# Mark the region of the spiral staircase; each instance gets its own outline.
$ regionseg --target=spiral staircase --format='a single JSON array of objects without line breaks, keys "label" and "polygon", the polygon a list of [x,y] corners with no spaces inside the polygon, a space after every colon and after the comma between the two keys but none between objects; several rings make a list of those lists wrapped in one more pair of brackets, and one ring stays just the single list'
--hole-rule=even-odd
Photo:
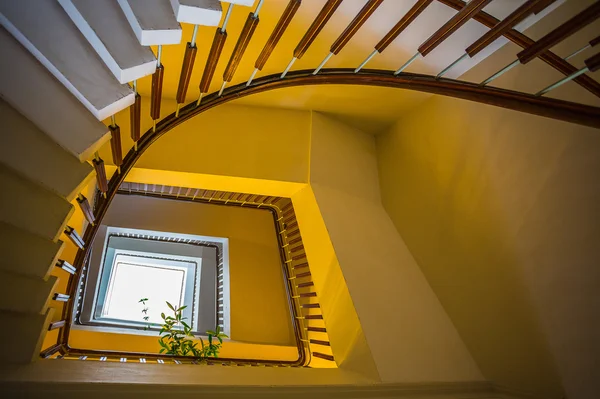
[{"label": "spiral staircase", "polygon": [[[162,1],[120,0],[116,1],[42,0],[20,2],[4,0],[0,2],[0,41],[3,54],[0,73],[0,119],[4,122],[0,136],[0,168],[1,188],[0,227],[3,258],[0,274],[0,322],[11,329],[0,329],[0,340],[11,343],[18,336],[18,345],[6,345],[0,355],[2,362],[24,364],[43,358],[106,359],[103,354],[68,348],[69,325],[77,283],[99,224],[115,195],[126,186],[125,177],[145,150],[168,131],[207,110],[237,98],[282,87],[329,84],[366,85],[408,89],[454,97],[589,126],[600,128],[600,108],[543,96],[553,87],[531,94],[493,87],[487,82],[467,82],[443,77],[455,66],[481,52],[502,36],[525,49],[517,55],[517,63],[525,64],[537,57],[567,77],[556,84],[577,84],[595,96],[600,96],[600,84],[585,73],[600,69],[600,55],[588,57],[582,70],[550,51],[552,46],[600,16],[599,1],[536,42],[514,28],[518,23],[552,5],[553,1],[534,0],[525,2],[501,21],[482,10],[491,1],[418,0],[360,65],[349,68],[324,68],[331,58],[338,54],[384,1],[368,0],[333,44],[325,60],[308,71],[293,69],[341,4],[341,0],[327,0],[295,49],[289,49],[291,62],[279,73],[259,76],[299,8],[309,1],[291,0],[287,4],[256,61],[252,76],[234,77],[258,24],[263,0],[182,0]],[[256,193],[213,192],[200,195],[187,186],[183,197],[200,201],[215,200],[249,206],[274,208],[280,223],[282,257],[290,283],[291,297],[297,309],[296,317],[299,360],[287,363],[237,359],[218,362],[223,365],[320,367],[318,361],[334,362],[325,325],[311,281],[310,271],[293,211],[292,201]],[[440,3],[458,12],[429,38],[405,64],[396,70],[366,69],[367,63],[382,52],[433,3]],[[490,29],[483,37],[475,38],[465,53],[436,76],[405,71],[412,61],[426,56],[471,18]],[[162,46],[178,45],[182,40],[181,23],[194,30],[182,60],[176,94],[177,110],[164,118],[161,113],[165,67],[161,61]],[[216,26],[200,82],[191,80],[198,48],[197,26]],[[249,14],[238,38],[227,38],[227,28],[233,7],[247,7]],[[113,116],[129,108],[132,146],[123,153],[121,131]],[[142,101],[149,101],[152,127],[142,134]],[[113,166],[107,168],[97,151],[110,142]],[[137,80],[152,79],[149,98],[139,95]],[[214,91],[215,69],[226,63],[221,83]],[[223,52],[226,40],[238,40],[228,60]],[[189,85],[198,85],[200,95],[189,102]],[[590,41],[588,49],[599,43],[597,38]],[[55,342],[47,346],[49,333]],[[156,355],[152,361],[165,362]]]}]

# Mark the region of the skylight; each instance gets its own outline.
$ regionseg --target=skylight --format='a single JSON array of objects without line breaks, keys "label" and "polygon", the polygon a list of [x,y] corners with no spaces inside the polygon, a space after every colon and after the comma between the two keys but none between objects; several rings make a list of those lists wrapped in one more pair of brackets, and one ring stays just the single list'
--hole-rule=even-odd
[{"label": "skylight", "polygon": [[106,302],[102,316],[107,318],[130,321],[139,321],[142,316],[139,300],[143,298],[153,298],[148,301],[147,314],[149,323],[161,323],[161,312],[171,314],[166,304],[167,301],[175,306],[183,306],[185,285],[187,270],[176,265],[181,262],[169,260],[149,262],[146,258],[138,258],[137,263],[123,261],[129,257],[120,254],[116,256],[114,269],[107,291]]}]

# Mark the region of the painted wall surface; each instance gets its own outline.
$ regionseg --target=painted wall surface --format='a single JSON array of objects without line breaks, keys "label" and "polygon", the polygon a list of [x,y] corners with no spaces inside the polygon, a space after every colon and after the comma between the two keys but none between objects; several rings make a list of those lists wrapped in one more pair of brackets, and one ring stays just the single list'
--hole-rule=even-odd
[{"label": "painted wall surface", "polygon": [[[358,372],[365,376],[374,380],[380,380],[379,374],[366,340],[343,274],[314,194],[310,186],[295,194],[292,199],[301,234],[304,247],[310,267],[311,276],[324,319],[322,325],[318,325],[319,320],[311,320],[311,325],[317,327],[323,327],[327,329],[328,334],[309,332],[309,339],[324,339],[330,341],[331,349],[337,364],[344,369]],[[315,362],[319,358],[313,358],[311,365]]]},{"label": "painted wall surface", "polygon": [[[184,172],[207,175],[238,177],[299,183],[306,183],[308,172],[308,154],[310,131],[310,112],[225,104],[207,111],[187,121],[167,133],[150,147],[142,156],[135,166],[139,168]],[[124,151],[133,147],[129,129],[129,111],[123,111],[116,116],[116,123],[121,127],[121,140]],[[149,116],[149,99],[142,98],[142,134],[153,127]],[[163,99],[162,112],[165,116],[174,111],[176,102]],[[112,162],[110,145],[105,145],[99,153],[108,164]]]},{"label": "painted wall surface", "polygon": [[[600,284],[600,182],[600,136],[598,130],[459,100],[433,97],[400,120],[394,127],[377,139],[382,199],[386,209],[478,364],[485,377],[506,388],[547,397],[587,398],[600,392],[599,344]],[[559,78],[559,74],[536,59],[529,65],[519,66],[498,79],[497,85],[510,88],[519,87],[533,93]],[[468,80],[481,81],[515,57],[516,46],[507,46],[467,75]],[[568,2],[527,34],[539,37],[593,1]],[[552,49],[565,56],[597,35],[600,25],[596,22]],[[571,82],[550,95],[600,105],[600,101]],[[591,55],[589,51],[571,60],[576,66]]]},{"label": "painted wall surface", "polygon": [[385,211],[380,201],[375,142],[373,137],[318,114],[314,114],[311,144],[311,185],[328,232],[369,348],[382,382],[444,381],[468,381],[483,380],[480,372],[454,327]]},{"label": "painted wall surface", "polygon": [[277,345],[295,345],[294,336],[285,291],[273,219],[269,211],[193,203],[188,203],[138,196],[117,195],[109,209],[103,223],[110,226],[136,228],[161,231],[175,231],[180,233],[224,237],[229,239],[231,330],[231,340],[253,343]]}]

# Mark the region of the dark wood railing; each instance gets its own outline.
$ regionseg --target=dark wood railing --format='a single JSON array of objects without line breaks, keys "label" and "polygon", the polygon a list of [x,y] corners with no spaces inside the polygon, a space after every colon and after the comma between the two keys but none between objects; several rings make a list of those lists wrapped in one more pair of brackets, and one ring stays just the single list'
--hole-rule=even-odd
[{"label": "dark wood railing", "polygon": [[[489,79],[481,83],[442,78],[443,74],[462,59],[474,56],[501,35],[523,49],[517,56],[516,65],[538,58],[568,78],[594,95],[600,98],[600,84],[584,72],[600,70],[600,55],[587,57],[585,68],[580,70],[548,49],[600,16],[600,1],[594,4],[537,41],[514,29],[515,25],[529,15],[541,12],[555,0],[528,0],[502,21],[481,10],[490,0],[419,0],[375,46],[374,50],[358,68],[321,69],[322,65],[313,69],[289,72],[294,61],[302,57],[339,7],[343,0],[328,0],[313,21],[292,53],[293,57],[285,70],[279,73],[254,79],[257,72],[261,70],[301,4],[301,0],[291,0],[257,59],[254,72],[247,82],[224,89],[226,83],[231,81],[251,39],[258,20],[258,8],[248,18],[225,70],[222,91],[207,94],[227,36],[226,28],[232,8],[230,4],[221,27],[217,28],[199,86],[200,99],[183,106],[196,52],[193,38],[186,48],[177,94],[177,111],[160,119],[161,92],[164,71],[159,58],[156,73],[152,76],[151,117],[154,121],[154,127],[141,136],[141,99],[134,84],[136,99],[130,110],[131,134],[134,144],[123,159],[119,128],[113,121],[110,126],[113,161],[119,168],[108,181],[103,160],[96,154],[92,162],[95,169],[98,188],[101,193],[92,212],[84,196],[77,200],[89,224],[82,238],[69,226],[64,232],[79,249],[72,265],[62,260],[56,264],[70,275],[66,293],[57,300],[67,300],[61,321],[53,323],[52,327],[60,329],[59,342],[41,353],[45,358],[59,353],[63,355],[98,356],[105,359],[109,356],[154,358],[161,360],[158,355],[123,352],[98,352],[68,347],[68,341],[74,294],[84,265],[88,259],[92,242],[111,202],[119,191],[124,180],[142,154],[157,140],[177,126],[210,109],[238,98],[280,88],[309,85],[334,84],[378,86],[419,91],[458,98],[583,125],[600,128],[600,108],[541,96],[548,91],[531,94],[487,86]],[[362,69],[371,58],[385,50],[434,1],[445,5],[459,12],[421,45],[413,58],[427,55],[467,21],[474,20],[489,28],[489,32],[474,40],[463,55],[436,76],[403,72],[404,66],[396,71]],[[313,298],[317,293],[302,291],[314,286],[306,260],[300,232],[291,203],[276,197],[252,194],[217,192],[213,190],[200,190],[190,199],[190,188],[179,200],[222,202],[226,205],[253,206],[261,202],[274,212],[279,232],[286,232],[279,236],[283,266],[288,266],[286,281],[299,349],[299,359],[287,365],[306,365],[308,360],[306,332],[322,332],[323,328],[312,326],[300,328],[300,322],[322,319],[322,315],[302,315],[302,309],[315,309],[315,306],[301,306],[300,298]],[[382,2],[369,0],[331,47],[329,57],[341,49]],[[593,48],[600,40],[591,39],[587,48]],[[317,357],[329,359],[331,355],[312,353]],[[230,361],[251,364],[248,360],[234,359]],[[178,362],[183,360],[173,357]]]},{"label": "dark wood railing", "polygon": [[[323,320],[322,314],[303,314],[305,310],[320,310],[320,303],[314,303],[318,294],[310,289],[314,286],[296,220],[293,206],[290,199],[272,196],[187,188],[129,183],[122,183],[117,190],[118,195],[141,195],[171,200],[227,206],[236,206],[257,209],[270,212],[273,216],[290,312],[299,357],[291,361],[273,361],[261,359],[247,359],[221,358],[209,360],[209,364],[265,365],[276,366],[304,366],[310,363],[311,355],[328,360],[332,359],[332,355],[311,351],[308,332],[326,332],[325,327],[314,327],[312,323]],[[68,295],[57,294],[55,299],[72,303],[62,312],[65,323],[53,324],[53,328],[63,328],[58,349],[42,351],[42,356],[50,357],[60,353],[61,358],[70,358],[91,360],[125,358],[135,362],[142,358],[148,361],[164,361],[193,362],[193,358],[182,356],[167,356],[154,353],[101,350],[90,350],[83,348],[72,348],[68,344],[71,322],[69,315],[73,314],[73,304]],[[71,267],[65,260],[56,265],[71,272]],[[73,296],[80,284],[72,283],[69,290]],[[79,281],[81,266],[76,259],[78,273],[72,281]],[[86,245],[81,253],[89,252],[90,245]],[[294,238],[289,238],[288,231],[289,227]],[[98,201],[103,201],[103,197],[98,196]],[[90,256],[86,255],[85,265]],[[321,339],[320,342],[329,342]],[[304,302],[311,299],[310,303]]]}]

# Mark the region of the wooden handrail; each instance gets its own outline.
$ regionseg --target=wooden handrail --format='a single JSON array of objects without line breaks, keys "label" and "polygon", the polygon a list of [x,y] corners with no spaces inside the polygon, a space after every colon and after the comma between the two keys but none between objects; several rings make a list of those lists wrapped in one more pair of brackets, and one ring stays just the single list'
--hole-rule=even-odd
[{"label": "wooden handrail", "polygon": [[467,48],[465,52],[472,58],[482,50],[526,18],[542,5],[546,8],[550,4],[547,4],[556,1],[554,0],[528,0],[503,20],[496,25]]},{"label": "wooden handrail", "polygon": [[77,202],[85,218],[90,224],[94,224],[95,220],[94,214],[90,204],[87,198],[81,194],[79,194],[77,198]]},{"label": "wooden handrail", "polygon": [[106,175],[105,167],[104,162],[101,158],[97,157],[92,160],[93,165],[95,170],[97,183],[99,190],[104,194],[106,194],[108,190],[108,183]]},{"label": "wooden handrail", "polygon": [[493,0],[471,0],[455,15],[438,30],[418,48],[418,52],[423,56],[425,56],[435,49],[439,45],[453,33],[467,22],[485,6]]},{"label": "wooden handrail", "polygon": [[[549,50],[547,50],[539,55],[539,58],[566,76],[568,76],[578,71],[578,69]],[[519,31],[513,29],[506,32],[504,36],[513,43],[525,49],[535,43],[534,41]],[[590,77],[585,75],[581,75],[574,79],[578,84],[600,98],[600,84]],[[483,11],[480,11],[472,17],[476,21],[491,29],[500,22],[498,19]],[[461,10],[466,3],[462,0],[436,0],[456,10]]]},{"label": "wooden handrail", "polygon": [[600,53],[597,54],[585,60],[584,62],[589,71],[594,72],[598,71],[600,68]]},{"label": "wooden handrail", "polygon": [[525,64],[537,57],[542,53],[594,21],[600,17],[600,1],[597,1],[564,23],[559,26],[525,49],[517,54],[517,56],[522,64]]},{"label": "wooden handrail", "polygon": [[250,12],[247,18],[234,49],[234,50],[223,73],[223,78],[224,82],[229,82],[231,81],[247,47],[259,22],[259,17],[254,12]]},{"label": "wooden handrail", "polygon": [[112,157],[114,165],[118,167],[122,164],[123,160],[121,142],[120,129],[119,125],[114,124],[109,125],[109,129],[111,133],[111,137],[110,142]]},{"label": "wooden handrail", "polygon": [[413,6],[398,22],[377,44],[375,48],[379,53],[383,52],[416,18],[430,5],[433,0],[418,0]]},{"label": "wooden handrail", "polygon": [[186,48],[182,65],[176,98],[176,102],[179,104],[184,103],[189,85],[191,77],[193,71],[193,67],[197,51],[197,47],[190,42],[187,42]]},{"label": "wooden handrail", "polygon": [[262,69],[284,33],[294,16],[301,4],[301,0],[290,0],[267,41],[264,46],[255,63],[255,68],[261,71]]},{"label": "wooden handrail", "polygon": [[330,52],[337,55],[360,28],[376,10],[381,5],[384,0],[368,0],[368,1],[335,41],[330,48]]},{"label": "wooden handrail", "polygon": [[136,92],[135,97],[134,103],[130,107],[130,133],[131,137],[134,143],[137,148],[137,143],[140,139],[141,125],[141,98],[140,94]]},{"label": "wooden handrail", "polygon": [[308,49],[313,42],[337,9],[343,0],[328,0],[310,26],[294,50],[293,57],[297,59],[300,59]]},{"label": "wooden handrail", "polygon": [[227,32],[221,29],[222,28],[217,28],[215,34],[207,60],[201,80],[199,88],[201,94],[208,93],[213,76],[222,51],[225,42],[227,38]]},{"label": "wooden handrail", "polygon": [[157,120],[160,119],[161,107],[162,90],[163,86],[164,70],[164,66],[161,64],[156,67],[156,70],[152,76],[151,100],[150,115],[153,120]]}]

